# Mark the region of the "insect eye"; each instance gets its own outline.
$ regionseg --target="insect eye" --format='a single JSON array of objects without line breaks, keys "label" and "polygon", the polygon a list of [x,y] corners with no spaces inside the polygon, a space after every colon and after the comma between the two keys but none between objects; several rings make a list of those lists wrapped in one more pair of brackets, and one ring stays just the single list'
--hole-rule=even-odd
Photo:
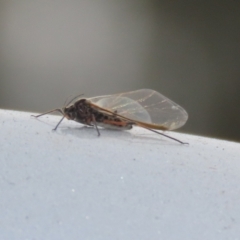
[{"label": "insect eye", "polygon": [[74,106],[68,106],[70,107],[66,107],[63,109],[65,117],[68,119],[75,119],[76,115],[76,110]]}]

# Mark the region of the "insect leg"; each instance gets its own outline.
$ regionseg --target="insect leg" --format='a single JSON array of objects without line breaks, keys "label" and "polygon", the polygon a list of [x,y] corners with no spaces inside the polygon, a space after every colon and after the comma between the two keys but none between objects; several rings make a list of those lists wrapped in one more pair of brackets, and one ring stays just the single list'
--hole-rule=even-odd
[{"label": "insect leg", "polygon": [[65,117],[61,109],[56,109],[46,112],[43,113],[38,115],[30,115],[32,116],[36,118],[37,118],[44,115],[54,112],[56,112],[56,111],[61,113],[63,115],[62,119],[61,119],[53,130],[55,131],[58,127]]},{"label": "insect leg", "polygon": [[30,115],[33,117],[37,118],[44,115],[54,112],[60,112],[63,116],[63,113],[61,109],[55,109],[48,111],[38,115]]},{"label": "insect leg", "polygon": [[142,127],[148,130],[161,135],[165,137],[169,138],[178,142],[182,144],[188,144],[190,143],[186,143],[179,140],[175,138],[169,136],[162,133],[146,127]]},{"label": "insect leg", "polygon": [[54,129],[51,130],[56,131],[58,127],[65,117],[66,116],[63,116]]},{"label": "insect leg", "polygon": [[94,125],[96,128],[98,135],[99,136],[100,136],[100,132],[98,128],[96,120],[94,115],[92,113],[92,117]]}]

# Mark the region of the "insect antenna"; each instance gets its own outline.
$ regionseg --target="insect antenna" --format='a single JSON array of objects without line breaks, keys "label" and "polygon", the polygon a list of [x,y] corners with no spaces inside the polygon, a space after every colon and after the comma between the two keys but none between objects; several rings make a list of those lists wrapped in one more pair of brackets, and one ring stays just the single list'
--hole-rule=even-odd
[{"label": "insect antenna", "polygon": [[171,137],[167,135],[157,131],[146,127],[141,126],[141,127],[153,132],[168,138],[178,142],[182,144],[188,144],[190,143],[183,142],[175,138]]},{"label": "insect antenna", "polygon": [[[79,98],[80,96],[83,96],[84,94],[80,94],[74,97],[67,103],[67,101],[69,98],[67,98],[67,100],[65,101],[64,105],[66,108],[67,106],[74,101],[75,99]],[[67,103],[67,104],[66,103]]]}]

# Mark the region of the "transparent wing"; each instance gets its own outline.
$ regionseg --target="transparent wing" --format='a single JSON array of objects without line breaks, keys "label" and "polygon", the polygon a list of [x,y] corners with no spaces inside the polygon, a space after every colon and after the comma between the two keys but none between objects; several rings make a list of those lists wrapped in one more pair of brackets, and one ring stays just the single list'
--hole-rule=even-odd
[{"label": "transparent wing", "polygon": [[166,129],[171,130],[179,128],[185,124],[188,118],[187,112],[180,106],[161,94],[153,90],[147,89],[142,89],[134,91],[111,95],[101,96],[87,99],[96,105],[100,107],[122,116],[130,119],[137,122],[143,123],[147,123],[151,127],[157,129],[165,128]]}]

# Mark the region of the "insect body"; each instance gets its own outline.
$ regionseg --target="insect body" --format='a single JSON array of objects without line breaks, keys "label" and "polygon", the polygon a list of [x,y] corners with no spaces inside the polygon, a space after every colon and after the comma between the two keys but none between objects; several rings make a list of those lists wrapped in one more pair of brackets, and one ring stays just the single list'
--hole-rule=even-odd
[{"label": "insect body", "polygon": [[102,127],[123,130],[131,129],[135,125],[165,136],[181,143],[184,143],[181,141],[154,130],[152,129],[161,130],[171,130],[176,129],[184,125],[188,118],[187,112],[181,107],[169,99],[154,90],[146,89],[117,94],[95,97],[86,99],[82,98],[74,99],[61,109],[55,109],[36,116],[37,117],[56,111],[60,112],[63,116],[54,129],[55,131],[65,117],[68,119],[90,126],[95,126],[99,136],[100,134],[98,126]]}]

